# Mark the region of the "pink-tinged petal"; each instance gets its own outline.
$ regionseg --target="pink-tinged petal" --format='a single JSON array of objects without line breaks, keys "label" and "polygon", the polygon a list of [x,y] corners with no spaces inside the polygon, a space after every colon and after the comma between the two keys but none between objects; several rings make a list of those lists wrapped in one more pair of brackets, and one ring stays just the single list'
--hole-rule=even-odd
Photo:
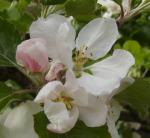
[{"label": "pink-tinged petal", "polygon": [[65,65],[63,64],[59,61],[55,61],[51,62],[50,68],[46,76],[45,77],[46,80],[49,81],[60,80],[61,81],[62,80],[64,75],[65,75],[66,69]]},{"label": "pink-tinged petal", "polygon": [[45,48],[46,43],[43,39],[37,38],[33,39],[31,39],[24,41],[19,45],[18,45],[16,53],[16,59],[17,63],[23,67],[24,67],[32,72],[43,72],[47,71],[48,67],[48,55],[46,47]]},{"label": "pink-tinged petal", "polygon": [[68,20],[63,16],[55,14],[51,14],[46,18],[40,18],[32,23],[29,30],[30,30],[30,34],[31,38],[37,38],[39,37],[44,39],[48,42],[47,46],[49,57],[53,58],[51,59],[59,60],[69,68],[72,68],[72,51],[75,46],[75,31],[74,29]]}]

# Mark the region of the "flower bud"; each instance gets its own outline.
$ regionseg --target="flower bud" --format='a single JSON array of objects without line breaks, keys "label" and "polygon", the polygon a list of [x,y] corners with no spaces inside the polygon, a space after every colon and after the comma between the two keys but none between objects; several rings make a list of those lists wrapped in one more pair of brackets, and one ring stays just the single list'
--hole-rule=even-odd
[{"label": "flower bud", "polygon": [[64,66],[61,62],[57,61],[52,61],[51,64],[50,69],[47,74],[45,78],[47,81],[52,81],[56,80],[63,81],[65,73],[66,73],[66,71],[65,64]]},{"label": "flower bud", "polygon": [[16,55],[16,60],[17,64],[18,64],[23,67],[32,72],[44,72],[48,70],[48,55],[46,47],[46,43],[43,39],[37,38],[33,38],[35,39],[30,39],[22,42],[21,44],[17,46]]}]

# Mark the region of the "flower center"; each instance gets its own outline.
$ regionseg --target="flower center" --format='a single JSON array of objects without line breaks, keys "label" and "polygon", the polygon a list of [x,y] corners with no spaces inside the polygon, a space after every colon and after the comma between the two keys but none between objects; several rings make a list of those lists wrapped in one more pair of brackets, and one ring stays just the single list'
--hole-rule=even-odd
[{"label": "flower center", "polygon": [[59,96],[61,97],[57,97],[57,98],[51,101],[56,102],[63,102],[65,105],[67,109],[67,110],[71,110],[73,107],[73,102],[72,104],[73,99],[71,97],[63,96]]},{"label": "flower center", "polygon": [[80,77],[82,72],[82,69],[84,65],[87,61],[89,59],[85,56],[85,52],[87,49],[88,48],[84,45],[80,47],[80,49],[75,51],[74,64],[74,68],[73,69],[76,76],[76,77]]}]

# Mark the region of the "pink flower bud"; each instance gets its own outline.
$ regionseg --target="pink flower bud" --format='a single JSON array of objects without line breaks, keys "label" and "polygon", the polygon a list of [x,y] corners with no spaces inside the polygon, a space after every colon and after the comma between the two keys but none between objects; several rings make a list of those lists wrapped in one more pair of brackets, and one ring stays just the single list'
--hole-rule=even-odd
[{"label": "pink flower bud", "polygon": [[21,44],[17,46],[16,54],[16,58],[17,64],[18,64],[23,67],[24,67],[30,71],[33,72],[44,72],[48,70],[48,55],[46,47],[46,43],[43,39],[37,38],[33,38],[35,39],[30,39],[22,42]]},{"label": "pink flower bud", "polygon": [[52,63],[51,61],[51,65],[49,70],[45,78],[47,81],[61,80],[61,82],[65,74],[66,70],[65,65],[64,66],[61,62],[57,61],[53,61]]}]

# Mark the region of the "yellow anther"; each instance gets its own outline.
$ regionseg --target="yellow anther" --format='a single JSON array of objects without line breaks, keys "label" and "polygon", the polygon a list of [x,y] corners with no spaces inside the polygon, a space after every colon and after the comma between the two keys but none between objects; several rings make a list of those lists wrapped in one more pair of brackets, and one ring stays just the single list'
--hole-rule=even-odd
[{"label": "yellow anther", "polygon": [[71,110],[73,108],[73,104],[72,103],[73,99],[70,97],[65,96],[61,96],[51,101],[56,102],[63,102],[68,110]]},{"label": "yellow anther", "polygon": [[86,52],[87,48],[84,44],[83,46],[81,46],[79,50],[75,51],[74,66],[73,70],[74,70],[76,77],[80,77],[81,75],[82,69],[84,65],[87,61],[87,59],[85,55],[85,50]]}]

